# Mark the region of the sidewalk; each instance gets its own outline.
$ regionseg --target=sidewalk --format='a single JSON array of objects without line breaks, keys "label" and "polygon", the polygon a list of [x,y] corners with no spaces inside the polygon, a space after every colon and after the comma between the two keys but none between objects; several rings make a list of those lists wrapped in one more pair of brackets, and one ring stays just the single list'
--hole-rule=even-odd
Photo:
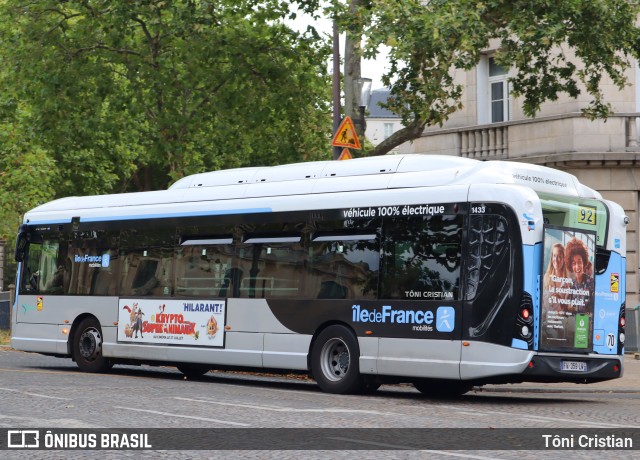
[{"label": "sidewalk", "polygon": [[556,383],[542,383],[528,382],[517,384],[491,385],[487,385],[480,388],[478,392],[539,392],[544,393],[548,392],[571,393],[579,392],[596,393],[614,392],[621,393],[640,393],[640,360],[634,357],[639,353],[626,353],[624,361],[624,372],[622,378],[598,383],[586,384],[577,384],[568,382]]}]

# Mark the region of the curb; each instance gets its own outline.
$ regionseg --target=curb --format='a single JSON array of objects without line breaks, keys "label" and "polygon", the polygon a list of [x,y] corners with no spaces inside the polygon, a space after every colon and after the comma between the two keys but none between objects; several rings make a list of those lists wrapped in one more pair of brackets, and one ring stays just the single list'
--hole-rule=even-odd
[{"label": "curb", "polygon": [[549,388],[531,387],[513,388],[492,386],[490,387],[474,387],[468,394],[472,394],[473,392],[482,393],[534,393],[536,394],[549,393],[573,394],[577,393],[600,394],[636,394],[640,393],[640,389],[623,388],[617,389],[582,388],[570,389],[572,388]]}]

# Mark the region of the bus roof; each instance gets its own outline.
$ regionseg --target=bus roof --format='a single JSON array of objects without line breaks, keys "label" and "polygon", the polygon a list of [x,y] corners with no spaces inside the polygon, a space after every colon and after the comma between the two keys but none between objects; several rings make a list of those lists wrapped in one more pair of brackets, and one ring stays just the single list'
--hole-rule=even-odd
[{"label": "bus roof", "polygon": [[106,195],[62,198],[37,207],[25,214],[25,223],[34,218],[38,220],[51,212],[58,215],[62,212],[101,208],[115,208],[172,203],[225,200],[260,197],[302,195],[356,191],[454,185],[487,184],[515,184],[528,186],[535,191],[588,198],[602,198],[598,192],[580,183],[576,177],[568,173],[547,167],[517,162],[495,161],[484,161],[444,155],[414,155],[393,155],[356,159],[345,161],[324,161],[299,163],[268,167],[241,168],[196,174],[180,179],[167,190]]},{"label": "bus roof", "polygon": [[351,161],[325,161],[298,163],[277,166],[233,169],[196,174],[183,178],[172,185],[169,189],[176,189],[274,182],[297,181],[302,180],[377,175],[400,173],[433,172],[438,171],[437,175],[420,175],[420,186],[451,185],[465,183],[519,183],[528,186],[537,191],[549,192],[594,198],[601,196],[597,192],[579,183],[576,177],[568,173],[547,167],[517,162],[493,161],[483,161],[453,156],[408,154],[406,155],[391,155],[356,159]]}]

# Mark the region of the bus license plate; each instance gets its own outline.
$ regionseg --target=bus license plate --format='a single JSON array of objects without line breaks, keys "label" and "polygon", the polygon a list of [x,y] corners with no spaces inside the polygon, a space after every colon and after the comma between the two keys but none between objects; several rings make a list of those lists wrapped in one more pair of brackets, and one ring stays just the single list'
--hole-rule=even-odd
[{"label": "bus license plate", "polygon": [[562,361],[561,364],[561,369],[564,371],[571,371],[586,372],[587,370],[587,363],[585,362],[573,361]]}]

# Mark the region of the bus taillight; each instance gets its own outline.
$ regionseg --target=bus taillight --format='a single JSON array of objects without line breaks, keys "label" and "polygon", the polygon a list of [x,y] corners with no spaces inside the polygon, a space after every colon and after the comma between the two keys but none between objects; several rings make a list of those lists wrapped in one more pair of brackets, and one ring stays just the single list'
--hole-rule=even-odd
[{"label": "bus taillight", "polygon": [[626,311],[626,302],[623,302],[620,308],[619,315],[618,339],[617,354],[622,356],[625,342]]},{"label": "bus taillight", "polygon": [[523,294],[520,304],[517,311],[513,338],[526,343],[527,349],[533,349],[533,331],[534,327],[533,308],[533,304],[531,296],[526,290]]}]

